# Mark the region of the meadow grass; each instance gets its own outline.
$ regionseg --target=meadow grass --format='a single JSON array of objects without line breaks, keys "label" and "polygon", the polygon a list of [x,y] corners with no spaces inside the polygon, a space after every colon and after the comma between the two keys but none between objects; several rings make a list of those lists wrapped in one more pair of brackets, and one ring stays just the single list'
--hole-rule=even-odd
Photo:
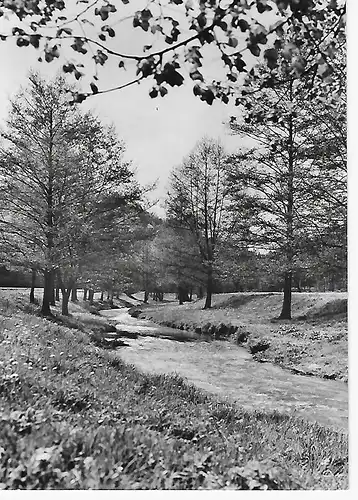
[{"label": "meadow grass", "polygon": [[251,412],[223,402],[189,384],[179,376],[145,374],[120,360],[115,351],[103,350],[95,346],[88,332],[88,323],[79,329],[77,325],[55,323],[37,315],[34,307],[24,309],[24,301],[0,301],[0,488],[5,489],[343,489],[348,487],[348,441],[346,435],[305,421],[277,413]]}]

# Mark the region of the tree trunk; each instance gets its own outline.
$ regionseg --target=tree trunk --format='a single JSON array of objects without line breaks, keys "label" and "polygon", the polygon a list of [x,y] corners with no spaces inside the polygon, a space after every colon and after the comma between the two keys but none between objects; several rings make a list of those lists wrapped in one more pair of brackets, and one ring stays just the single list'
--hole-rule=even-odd
[{"label": "tree trunk", "polygon": [[76,302],[78,301],[77,294],[77,287],[75,283],[74,285],[71,292],[71,302]]},{"label": "tree trunk", "polygon": [[204,295],[203,290],[204,289],[200,286],[198,290],[197,297],[198,299],[202,299]]},{"label": "tree trunk", "polygon": [[86,301],[87,299],[87,292],[88,292],[87,288],[84,288],[83,293],[83,301]]},{"label": "tree trunk", "polygon": [[36,269],[33,268],[32,271],[31,287],[30,294],[30,303],[35,303],[35,296],[34,291],[35,293],[36,275]]},{"label": "tree trunk", "polygon": [[54,283],[55,275],[52,265],[53,264],[52,255],[54,244],[54,224],[53,207],[54,181],[53,158],[54,135],[53,124],[53,111],[50,107],[49,122],[49,132],[48,155],[47,163],[48,173],[46,195],[46,233],[47,239],[46,243],[47,257],[49,260],[48,266],[51,269],[46,269],[44,273],[44,293],[41,313],[45,315],[51,315],[50,305],[55,305]]},{"label": "tree trunk", "polygon": [[335,279],[333,275],[330,276],[329,285],[329,291],[335,291]]},{"label": "tree trunk", "polygon": [[209,266],[207,274],[207,275],[206,298],[204,308],[205,309],[211,308],[212,297],[213,283],[213,271],[211,266]]},{"label": "tree trunk", "polygon": [[59,286],[56,286],[55,291],[55,299],[56,301],[60,301],[60,290]]},{"label": "tree trunk", "polygon": [[92,289],[90,289],[89,292],[89,304],[92,305],[93,305],[94,294],[94,290]]},{"label": "tree trunk", "polygon": [[188,302],[190,301],[188,293],[188,289],[184,286],[180,285],[178,287],[178,295],[179,303],[180,305],[184,303],[184,302]]},{"label": "tree trunk", "polygon": [[105,292],[101,291],[100,301],[102,301],[103,303],[104,297],[104,293]]},{"label": "tree trunk", "polygon": [[[291,319],[292,287],[292,273],[293,251],[293,238],[294,234],[293,229],[293,214],[294,192],[294,152],[293,148],[294,142],[293,119],[291,114],[289,120],[289,131],[288,144],[289,148],[288,153],[287,203],[286,236],[286,250],[287,266],[285,271],[284,284],[284,295],[281,313],[278,319]],[[290,82],[290,100],[292,103],[293,95],[292,87],[293,85],[293,79]]]},{"label": "tree trunk", "polygon": [[53,282],[51,274],[51,271],[47,270],[44,270],[44,285],[43,298],[42,303],[41,314],[45,316],[52,316],[52,315],[50,307],[51,297],[52,299]]},{"label": "tree trunk", "polygon": [[71,292],[71,289],[62,289],[62,315],[67,316],[69,315],[68,305]]},{"label": "tree trunk", "polygon": [[62,295],[62,304],[61,311],[62,315],[67,316],[69,315],[69,311],[68,307],[69,301],[71,294],[71,292],[76,282],[72,279],[70,279],[68,288],[66,289],[64,282],[63,282],[61,274],[59,270],[58,269],[57,276],[57,282],[61,289]]},{"label": "tree trunk", "polygon": [[279,317],[279,319],[285,319],[290,320],[291,318],[291,314],[292,292],[292,272],[290,271],[286,271],[285,273],[284,284],[284,296],[282,308],[281,313]]},{"label": "tree trunk", "polygon": [[182,288],[180,285],[178,288],[178,295],[179,305],[182,305],[183,303],[183,293]]},{"label": "tree trunk", "polygon": [[144,303],[148,303],[149,293],[147,290],[145,290],[144,295]]},{"label": "tree trunk", "polygon": [[55,272],[53,269],[51,272],[51,297],[50,304],[51,306],[55,306],[56,305],[55,296]]}]

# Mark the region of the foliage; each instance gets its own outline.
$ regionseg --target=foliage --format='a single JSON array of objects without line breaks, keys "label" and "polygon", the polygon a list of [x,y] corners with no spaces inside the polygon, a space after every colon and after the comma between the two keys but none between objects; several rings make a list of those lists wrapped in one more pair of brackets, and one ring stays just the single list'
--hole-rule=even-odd
[{"label": "foliage", "polygon": [[216,292],[250,291],[251,290],[267,290],[264,281],[268,273],[268,269],[267,262],[262,266],[262,256],[254,251],[248,249],[246,242],[242,239],[243,233],[235,226],[233,233],[225,241],[225,245],[222,246],[216,265],[216,273],[217,279]]},{"label": "foliage", "polygon": [[[279,0],[231,1],[224,3],[214,0],[186,1],[182,0],[154,1],[147,5],[143,2],[137,11],[128,0],[115,3],[84,0],[73,7],[69,1],[21,2],[10,2],[2,0],[0,4],[0,15],[7,19],[0,35],[0,40],[6,43],[15,38],[18,47],[33,47],[41,52],[40,59],[50,62],[58,58],[68,50],[72,53],[63,66],[63,72],[74,75],[77,80],[92,72],[91,64],[95,66],[89,92],[75,94],[75,100],[80,103],[88,96],[126,87],[149,77],[155,84],[149,94],[153,98],[166,95],[169,87],[181,86],[185,80],[183,73],[188,72],[194,94],[210,105],[216,98],[225,103],[236,93],[238,83],[242,84],[243,76],[255,79],[255,69],[250,68],[252,63],[263,59],[269,69],[276,69],[279,48],[283,51],[291,74],[295,76],[308,75],[315,81],[327,82],[336,68],[333,61],[336,50],[336,36],[345,29],[346,6],[344,1],[334,0]],[[114,60],[120,71],[135,63],[136,77],[107,89],[99,89],[98,69]],[[133,28],[133,36],[144,49],[136,54],[129,54],[122,50],[117,35],[117,24],[127,21]],[[222,60],[222,76],[211,81],[204,66],[214,51]],[[330,29],[328,33],[323,32],[328,25]],[[306,51],[307,44],[311,47],[312,51]]]},{"label": "foliage", "polygon": [[170,223],[165,225],[155,241],[159,260],[164,270],[168,285],[180,286],[186,289],[200,288],[205,285],[205,271],[197,244],[194,235],[179,227],[171,227]]}]

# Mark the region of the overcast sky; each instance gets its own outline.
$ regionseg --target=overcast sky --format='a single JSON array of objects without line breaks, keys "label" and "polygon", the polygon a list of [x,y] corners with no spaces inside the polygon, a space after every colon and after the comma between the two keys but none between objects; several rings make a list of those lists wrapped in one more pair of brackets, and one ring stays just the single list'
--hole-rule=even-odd
[{"label": "overcast sky", "polygon": [[[93,109],[100,118],[107,123],[115,123],[119,136],[126,141],[128,158],[132,159],[138,173],[137,177],[141,183],[149,183],[158,179],[158,187],[154,195],[162,201],[166,191],[168,175],[173,166],[177,165],[203,135],[215,138],[221,137],[224,143],[230,151],[236,148],[239,142],[239,138],[230,136],[225,125],[231,115],[236,112],[233,108],[218,102],[210,106],[193,95],[191,82],[179,88],[170,89],[168,94],[163,98],[151,99],[148,94],[152,84],[146,82],[122,90],[89,98],[82,106]],[[0,81],[0,122],[6,117],[9,99],[22,85],[26,84],[26,78],[31,68],[38,70],[46,77],[54,76],[63,63],[63,59],[50,63],[38,63],[39,52],[32,48],[19,48],[13,43],[0,43],[1,74]],[[130,53],[138,53],[143,45],[140,32],[123,23],[114,40],[120,47]],[[127,72],[119,71],[116,61],[107,65],[100,75],[100,89],[108,88],[129,79],[131,68]],[[217,75],[222,71],[219,57],[215,54],[209,55],[210,62],[208,69],[212,75]],[[156,212],[163,214],[159,204]]]}]

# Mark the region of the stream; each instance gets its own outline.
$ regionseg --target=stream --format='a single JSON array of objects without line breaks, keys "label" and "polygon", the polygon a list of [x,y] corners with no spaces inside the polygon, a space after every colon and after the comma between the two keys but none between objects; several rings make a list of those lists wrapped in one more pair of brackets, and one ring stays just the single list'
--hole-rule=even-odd
[{"label": "stream", "polygon": [[194,333],[161,326],[150,321],[131,317],[125,308],[101,311],[101,315],[116,323],[116,328],[119,335],[124,338],[126,345],[117,350],[119,356],[126,362],[134,365],[145,372],[158,373],[177,373],[198,387],[217,395],[222,399],[250,410],[278,411],[300,417],[347,432],[348,428],[348,385],[343,382],[293,374],[289,371],[269,363],[260,363],[253,360],[251,354],[244,348],[226,340],[210,340]]}]

